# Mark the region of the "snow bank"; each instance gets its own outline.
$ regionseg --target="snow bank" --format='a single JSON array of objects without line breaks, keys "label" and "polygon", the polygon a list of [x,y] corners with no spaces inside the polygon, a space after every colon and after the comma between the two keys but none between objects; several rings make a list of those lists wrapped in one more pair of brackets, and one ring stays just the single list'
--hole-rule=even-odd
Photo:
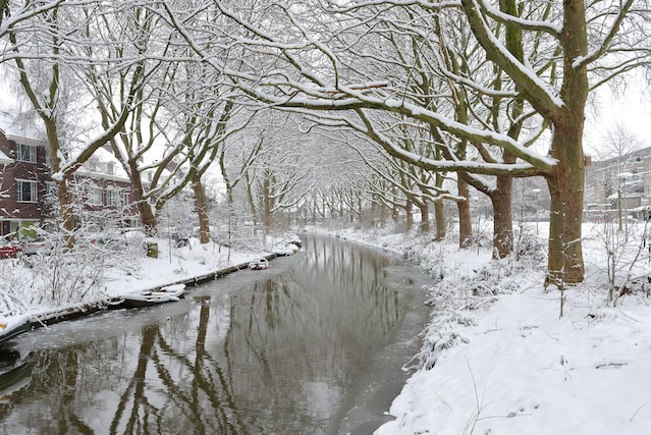
[{"label": "snow bank", "polygon": [[476,325],[467,327],[463,332],[466,342],[459,343],[441,354],[433,369],[420,371],[411,378],[391,407],[390,414],[398,417],[377,431],[379,435],[410,433],[462,434],[466,433],[531,434],[647,434],[651,423],[651,310],[646,306],[635,305],[621,309],[594,309],[578,289],[568,293],[565,318],[558,320],[560,294],[531,289],[525,292],[501,296],[481,317]]},{"label": "snow bank", "polygon": [[[607,248],[616,254],[616,273],[618,282],[649,270],[648,251],[631,270],[626,262],[634,256],[641,232],[632,231],[630,240],[618,242],[616,251],[605,239],[606,230],[587,225],[585,231],[586,282],[565,291],[564,316],[559,318],[561,296],[557,289],[546,293],[542,286],[546,261],[538,246],[525,242],[530,252],[520,260],[491,261],[489,253],[480,246],[461,251],[453,243],[436,244],[414,235],[399,235],[386,232],[372,235],[346,230],[339,231],[340,236],[394,249],[420,263],[432,274],[432,285],[427,288],[431,295],[432,319],[423,334],[424,344],[420,357],[420,369],[414,373],[387,412],[396,418],[377,429],[377,435],[429,433],[440,435],[479,434],[644,434],[651,428],[651,308],[646,295],[639,293],[625,295],[615,307],[607,301],[608,291]],[[541,228],[540,238],[546,237],[546,228]]]}]

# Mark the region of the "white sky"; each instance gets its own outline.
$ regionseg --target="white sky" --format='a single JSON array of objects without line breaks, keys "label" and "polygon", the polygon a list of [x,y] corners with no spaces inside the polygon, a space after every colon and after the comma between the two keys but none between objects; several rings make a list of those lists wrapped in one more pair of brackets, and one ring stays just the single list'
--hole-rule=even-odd
[{"label": "white sky", "polygon": [[645,95],[642,91],[646,82],[641,76],[631,75],[630,83],[628,83],[626,92],[619,96],[615,95],[606,86],[598,92],[595,99],[595,107],[589,107],[587,111],[584,141],[586,152],[593,155],[604,145],[604,139],[609,131],[619,124],[626,131],[633,133],[638,139],[643,147],[651,146],[651,140],[649,134],[651,123],[651,103],[649,95]]},{"label": "white sky", "polygon": [[[586,113],[586,125],[584,137],[584,144],[586,153],[596,157],[599,149],[603,147],[605,138],[609,130],[613,129],[618,124],[638,137],[642,147],[651,146],[651,140],[648,136],[651,124],[651,96],[643,94],[643,90],[647,81],[639,74],[631,74],[626,84],[626,91],[620,95],[616,95],[606,86],[599,90],[594,98],[589,101]],[[38,133],[25,131],[25,127],[13,125],[7,112],[17,110],[16,98],[5,81],[0,84],[0,127],[9,133],[25,136],[33,136]]]}]

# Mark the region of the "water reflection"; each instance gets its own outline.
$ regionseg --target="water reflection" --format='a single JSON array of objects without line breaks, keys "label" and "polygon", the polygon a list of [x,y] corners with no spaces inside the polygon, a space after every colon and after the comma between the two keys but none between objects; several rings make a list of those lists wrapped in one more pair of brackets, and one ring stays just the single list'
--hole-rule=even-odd
[{"label": "water reflection", "polygon": [[266,433],[324,433],[333,428],[333,418],[344,402],[352,384],[368,368],[375,352],[387,345],[391,331],[403,315],[404,307],[402,291],[384,281],[382,270],[398,261],[368,250],[328,238],[307,237],[301,255],[274,262],[270,271],[242,273],[239,279],[225,279],[191,293],[185,302],[138,312],[119,312],[31,333],[16,340],[15,346],[35,348],[28,358],[29,370],[17,372],[11,389],[0,384],[0,433],[21,433],[30,430],[39,433],[222,433],[227,434]]}]

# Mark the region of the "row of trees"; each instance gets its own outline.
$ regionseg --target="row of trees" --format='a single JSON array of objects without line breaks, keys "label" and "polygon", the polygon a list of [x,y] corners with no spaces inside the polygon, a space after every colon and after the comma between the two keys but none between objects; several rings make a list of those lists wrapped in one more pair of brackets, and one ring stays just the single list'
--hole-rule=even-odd
[{"label": "row of trees", "polygon": [[[201,177],[212,163],[218,161],[225,175],[228,202],[241,179],[248,188],[255,185],[248,170],[255,159],[272,163],[257,166],[262,203],[246,192],[250,207],[265,225],[277,207],[323,206],[333,202],[357,211],[363,203],[404,207],[408,216],[414,206],[426,217],[433,203],[438,237],[443,237],[442,214],[444,200],[456,202],[461,247],[471,238],[470,186],[485,195],[493,205],[495,256],[504,257],[513,250],[512,199],[514,177],[544,176],[551,196],[548,284],[577,283],[584,278],[581,234],[584,182],[583,134],[586,102],[591,92],[632,69],[649,65],[649,0],[593,2],[570,0],[562,2],[463,0],[448,2],[413,0],[369,0],[350,2],[327,0],[296,0],[285,2],[182,0],[138,1],[36,0],[0,2],[0,37],[4,44],[2,62],[14,66],[20,85],[45,126],[66,229],[72,229],[67,182],[73,172],[100,147],[109,147],[129,174],[146,230],[154,233],[156,216],[167,200],[189,185],[194,189],[198,211],[204,210]],[[366,166],[354,176],[334,181],[314,154],[323,145],[345,144],[347,152],[335,156],[353,155]],[[99,120],[91,138],[72,148],[79,135],[74,121],[82,118]],[[241,172],[228,173],[228,142],[250,144],[238,150]],[[257,122],[276,116],[295,125],[271,134]],[[316,124],[320,132],[309,139],[282,137],[287,131],[306,132]],[[269,115],[269,108],[294,112],[292,116]],[[155,172],[149,185],[142,182],[143,171]]]}]

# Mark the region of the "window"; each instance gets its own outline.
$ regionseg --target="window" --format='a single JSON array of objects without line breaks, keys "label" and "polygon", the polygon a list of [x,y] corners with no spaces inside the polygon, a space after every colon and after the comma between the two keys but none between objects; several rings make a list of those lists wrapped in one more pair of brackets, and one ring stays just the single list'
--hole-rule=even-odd
[{"label": "window", "polygon": [[22,180],[17,180],[17,202],[22,203],[36,203],[38,200],[38,187],[36,181]]},{"label": "window", "polygon": [[37,161],[37,150],[35,146],[32,146],[18,143],[16,146],[16,160],[25,162],[36,163]]},{"label": "window", "polygon": [[91,205],[103,205],[103,191],[101,187],[95,186],[89,186],[88,189],[88,203]]},{"label": "window", "polygon": [[108,188],[106,192],[107,196],[107,205],[112,206],[120,206],[120,193],[117,189],[113,188]]},{"label": "window", "polygon": [[122,192],[122,197],[123,203],[125,206],[130,204],[130,196],[129,192]]}]

